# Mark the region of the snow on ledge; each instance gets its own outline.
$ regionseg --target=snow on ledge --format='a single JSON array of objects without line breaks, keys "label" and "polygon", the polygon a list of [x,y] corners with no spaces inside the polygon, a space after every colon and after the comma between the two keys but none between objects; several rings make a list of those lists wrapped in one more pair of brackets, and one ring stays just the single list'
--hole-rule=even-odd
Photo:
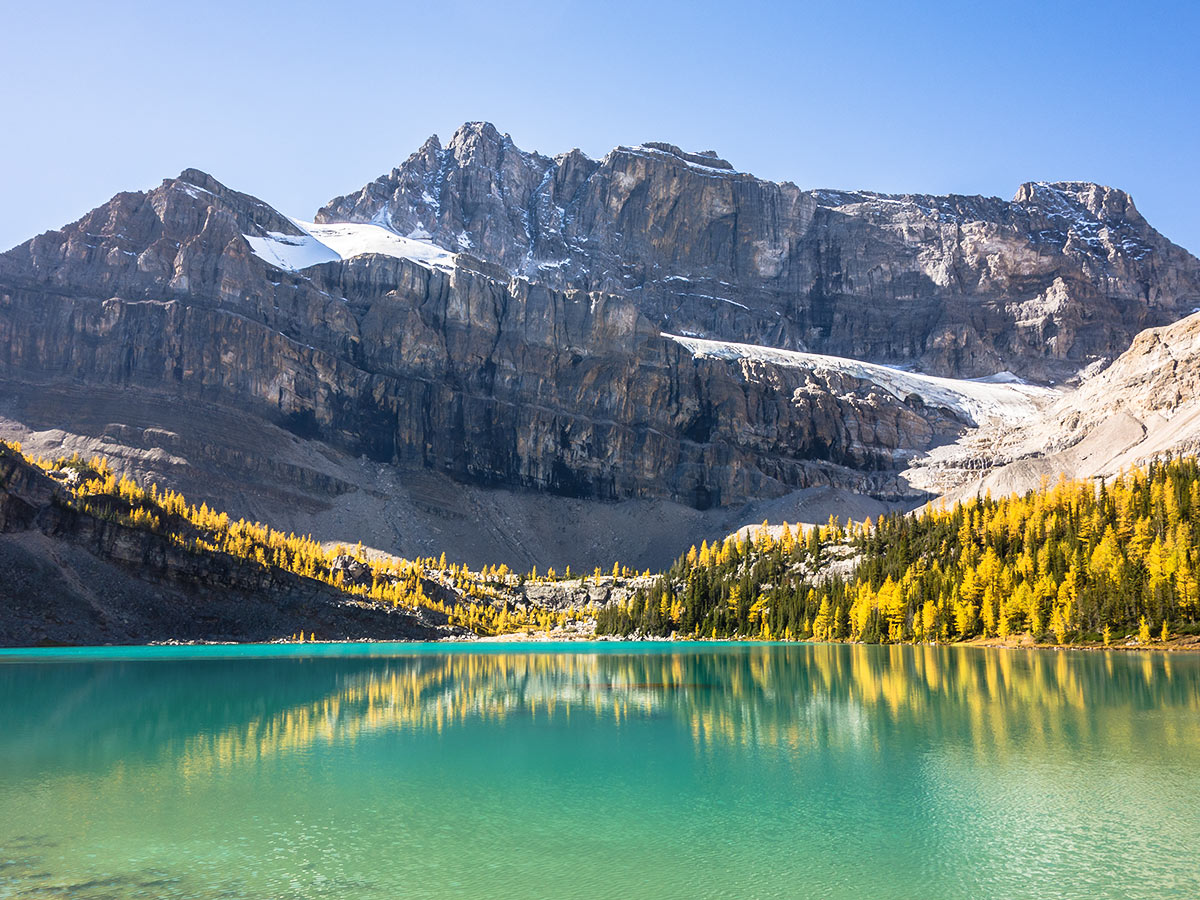
[{"label": "snow on ledge", "polygon": [[431,268],[454,269],[455,254],[429,242],[401,236],[380,225],[355,223],[319,224],[293,219],[292,222],[305,234],[289,235],[269,231],[266,236],[243,235],[255,255],[274,267],[293,272],[324,263],[348,259],[367,254],[379,254],[412,261]]},{"label": "snow on ledge", "polygon": [[785,350],[757,345],[708,340],[662,332],[662,336],[683,345],[696,357],[729,360],[755,360],[785,367],[810,369],[816,372],[833,372],[872,382],[901,400],[915,393],[928,405],[949,408],[977,425],[996,420],[1007,423],[1016,423],[1036,412],[1046,403],[1058,397],[1054,389],[1027,384],[1008,371],[978,379],[956,379],[921,374],[883,365],[827,355]]},{"label": "snow on ledge", "polygon": [[[621,151],[635,155],[666,160],[677,165],[681,165],[700,173],[712,176],[729,176],[747,174],[733,168],[726,161],[726,167],[718,166],[710,166],[659,148],[643,145],[625,146],[616,147],[613,152]],[[699,157],[699,154],[689,154],[688,156]]]}]

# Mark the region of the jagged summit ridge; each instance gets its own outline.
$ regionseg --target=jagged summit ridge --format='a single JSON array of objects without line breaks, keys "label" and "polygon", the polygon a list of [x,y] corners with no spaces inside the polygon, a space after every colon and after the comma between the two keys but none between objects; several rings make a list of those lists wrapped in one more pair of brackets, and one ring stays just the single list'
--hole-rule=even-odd
[{"label": "jagged summit ridge", "polygon": [[1111,219],[1127,218],[1136,221],[1144,221],[1137,211],[1129,194],[1122,190],[1091,182],[1075,181],[1043,182],[1024,182],[1017,190],[1013,202],[1022,204],[1064,209],[1073,212],[1081,208],[1096,216]]},{"label": "jagged summit ridge", "polygon": [[552,158],[524,151],[487,122],[461,127],[445,147],[434,137],[403,164],[357,192],[331,201],[315,217],[319,223],[372,222],[500,267],[511,275],[557,288],[623,294],[664,331],[912,366],[937,374],[983,376],[1007,368],[1033,378],[1057,380],[1120,352],[1141,328],[1171,321],[1200,303],[1200,262],[1149,227],[1125,192],[1083,182],[1027,183],[1011,201],[979,196],[894,195],[840,190],[805,190],[736,171],[712,151],[690,153],[659,141],[616,148],[597,161],[576,150]]},{"label": "jagged summit ridge", "polygon": [[732,174],[736,174],[732,165],[717,155],[716,151],[710,150],[693,153],[687,152],[672,144],[661,142],[648,142],[632,147],[619,147],[612,152],[643,152],[650,151],[667,154],[680,159],[692,165],[707,169],[713,169],[727,171]]}]

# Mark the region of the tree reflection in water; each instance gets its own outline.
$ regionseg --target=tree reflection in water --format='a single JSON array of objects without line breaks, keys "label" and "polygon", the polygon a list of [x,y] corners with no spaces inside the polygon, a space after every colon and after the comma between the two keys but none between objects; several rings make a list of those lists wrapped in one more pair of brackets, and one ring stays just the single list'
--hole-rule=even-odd
[{"label": "tree reflection in water", "polygon": [[894,740],[969,747],[983,759],[1000,760],[1014,750],[1105,744],[1122,754],[1200,745],[1200,716],[1169,716],[1162,730],[1137,728],[1136,710],[1200,711],[1200,658],[1191,656],[999,650],[977,648],[803,644],[799,645],[705,645],[611,646],[560,653],[540,648],[481,652],[466,648],[374,658],[306,658],[96,662],[0,666],[0,712],[13,726],[0,735],[0,765],[14,776],[28,769],[95,769],[175,758],[184,772],[198,773],[324,745],[352,743],[365,735],[398,729],[440,732],[478,722],[500,725],[517,717],[530,722],[565,723],[582,716],[622,723],[644,716],[672,720],[689,732],[696,748],[743,745],[790,754],[816,749],[869,748]]}]

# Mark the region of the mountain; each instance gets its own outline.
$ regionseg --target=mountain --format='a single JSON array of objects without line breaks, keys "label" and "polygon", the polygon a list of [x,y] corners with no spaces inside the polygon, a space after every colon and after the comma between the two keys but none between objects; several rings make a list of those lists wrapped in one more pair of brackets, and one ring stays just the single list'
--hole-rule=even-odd
[{"label": "mountain", "polygon": [[38,450],[104,451],[120,466],[238,514],[334,539],[352,537],[410,555],[446,550],[476,564],[497,562],[660,565],[685,544],[766,517],[811,521],[920,503],[932,493],[903,474],[912,462],[983,427],[1012,427],[1056,402],[1061,383],[1123,352],[1142,328],[1170,323],[1200,304],[1200,262],[1153,230],[1120,190],[1076,183],[1024,185],[1012,202],[974,197],[897,196],[799,189],[737,172],[713,153],[691,154],[664,143],[618,148],[597,162],[576,151],[553,158],[522,151],[488,124],[464,125],[445,147],[434,137],[399,168],[300,222],[193,169],[146,193],[122,193],[77,222],[0,254],[0,432]]},{"label": "mountain", "polygon": [[444,148],[435,136],[400,166],[354,194],[336,198],[319,211],[316,221],[375,223],[454,251],[465,250],[511,274],[553,287],[621,293],[665,331],[919,367],[934,374],[973,378],[1008,369],[1023,375],[1062,378],[1099,358],[1113,358],[1143,328],[1167,323],[1190,311],[1198,293],[1197,260],[1152,229],[1121,190],[1085,183],[1024,183],[1011,202],[976,196],[889,195],[831,190],[806,191],[738,172],[710,151],[695,155],[663,142],[616,148],[598,162],[576,150],[553,158],[524,152],[487,122],[464,125]]}]

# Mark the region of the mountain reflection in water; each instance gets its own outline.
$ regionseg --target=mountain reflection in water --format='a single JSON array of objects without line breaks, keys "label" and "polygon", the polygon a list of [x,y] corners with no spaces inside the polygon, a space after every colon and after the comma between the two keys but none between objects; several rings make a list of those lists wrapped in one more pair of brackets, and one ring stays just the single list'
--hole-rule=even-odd
[{"label": "mountain reflection in water", "polygon": [[893,646],[599,643],[568,645],[432,645],[144,648],[0,655],[0,897],[143,898],[435,898],[554,897],[566,900],[623,900],[630,897],[923,900],[1117,897],[1192,900],[1199,895],[1200,656]]},{"label": "mountain reflection in water", "polygon": [[715,744],[749,745],[786,752],[813,746],[832,748],[865,745],[891,738],[967,745],[984,757],[1002,758],[1015,746],[1064,747],[1098,741],[1132,752],[1151,744],[1161,750],[1200,744],[1200,720],[1195,715],[1170,717],[1171,727],[1150,733],[1136,727],[1132,712],[1141,708],[1200,712],[1200,659],[1189,656],[990,650],[971,648],[797,644],[793,645],[683,645],[656,653],[625,653],[611,644],[595,652],[474,652],[469,648],[372,658],[205,659],[0,665],[0,701],[6,721],[22,723],[0,733],[0,766],[9,772],[86,770],[173,758],[184,771],[197,772],[309,749],[316,744],[351,744],[365,735],[397,729],[442,731],[478,721],[496,724],[517,717],[553,722],[581,716],[623,721],[633,716],[673,719],[699,750]]}]

